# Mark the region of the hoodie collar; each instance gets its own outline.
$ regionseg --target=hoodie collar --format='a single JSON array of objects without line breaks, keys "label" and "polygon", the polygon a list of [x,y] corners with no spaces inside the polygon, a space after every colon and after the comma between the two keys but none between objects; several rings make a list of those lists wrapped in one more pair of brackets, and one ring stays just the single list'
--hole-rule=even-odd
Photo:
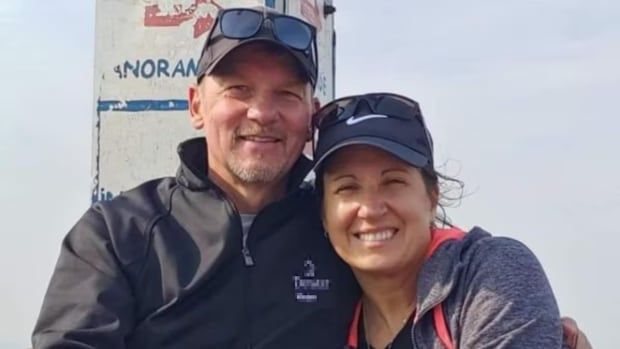
[{"label": "hoodie collar", "polygon": [[432,234],[432,238],[427,259],[423,265],[418,278],[416,308],[417,309],[415,322],[427,312],[446,298],[453,288],[461,269],[460,256],[462,247],[462,243],[458,243],[464,236],[464,232],[457,228],[449,229],[433,229]]},{"label": "hoodie collar", "polygon": [[[437,246],[435,251],[428,258],[425,262],[420,272],[418,279],[418,290],[416,304],[417,308],[415,323],[428,311],[445,300],[452,291],[465,266],[463,259],[463,252],[479,240],[490,236],[491,235],[479,227],[475,227],[459,239],[447,239],[452,240]],[[443,231],[447,232],[459,230],[457,227]],[[441,233],[443,229],[437,229],[437,232]]]}]

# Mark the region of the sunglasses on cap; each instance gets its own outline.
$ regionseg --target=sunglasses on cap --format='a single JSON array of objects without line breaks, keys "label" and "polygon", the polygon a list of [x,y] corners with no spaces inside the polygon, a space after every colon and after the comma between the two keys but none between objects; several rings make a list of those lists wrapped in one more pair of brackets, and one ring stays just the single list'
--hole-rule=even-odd
[{"label": "sunglasses on cap", "polygon": [[425,133],[426,139],[431,151],[433,150],[433,142],[418,105],[418,103],[406,97],[392,93],[370,93],[372,94],[359,95],[344,97],[333,101],[321,108],[315,117],[315,121],[314,125],[319,133],[319,138],[321,132],[340,123],[346,123],[350,125],[360,122],[369,118],[385,118],[387,117],[399,119],[405,121],[419,122],[423,128]]},{"label": "sunglasses on cap", "polygon": [[254,36],[270,22],[271,27],[269,27],[277,40],[289,47],[296,50],[303,51],[310,49],[315,37],[315,28],[311,25],[298,18],[292,16],[264,11],[248,8],[229,8],[220,11],[216,19],[219,30],[219,34],[232,39],[246,39]]}]

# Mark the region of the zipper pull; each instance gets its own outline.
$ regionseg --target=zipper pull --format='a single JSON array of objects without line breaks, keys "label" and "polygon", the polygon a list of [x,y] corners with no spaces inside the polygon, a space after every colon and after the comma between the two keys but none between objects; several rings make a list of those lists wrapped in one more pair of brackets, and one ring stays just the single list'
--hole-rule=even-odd
[{"label": "zipper pull", "polygon": [[245,266],[253,266],[254,264],[254,262],[249,250],[247,247],[248,246],[243,246],[242,251]]}]

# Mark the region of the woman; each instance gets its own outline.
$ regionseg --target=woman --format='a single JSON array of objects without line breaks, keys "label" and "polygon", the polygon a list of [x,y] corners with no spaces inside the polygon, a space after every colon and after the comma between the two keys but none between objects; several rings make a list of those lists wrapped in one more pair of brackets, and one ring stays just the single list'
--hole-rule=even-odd
[{"label": "woman", "polygon": [[558,308],[548,281],[537,259],[523,244],[511,239],[494,237],[480,228],[475,228],[467,233],[448,225],[443,215],[437,213],[442,197],[440,180],[456,181],[438,173],[434,166],[432,139],[416,102],[400,95],[377,93],[342,98],[327,105],[317,114],[318,142],[315,152],[318,191],[321,195],[323,221],[326,233],[337,253],[351,266],[363,292],[349,332],[349,348],[561,348],[562,333]]}]

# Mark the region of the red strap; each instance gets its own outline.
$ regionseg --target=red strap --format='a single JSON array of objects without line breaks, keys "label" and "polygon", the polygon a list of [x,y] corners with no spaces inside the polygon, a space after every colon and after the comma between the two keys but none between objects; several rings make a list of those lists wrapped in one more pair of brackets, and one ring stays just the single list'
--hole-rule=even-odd
[{"label": "red strap", "polygon": [[457,228],[443,229],[433,228],[431,231],[431,241],[428,248],[426,256],[427,260],[431,256],[442,243],[449,240],[459,240],[463,238],[465,234],[463,231]]},{"label": "red strap", "polygon": [[358,328],[361,312],[362,302],[361,298],[357,303],[352,322],[349,329],[349,334],[347,344],[348,348],[355,349],[358,347]]},{"label": "red strap", "polygon": [[433,309],[434,324],[435,330],[438,336],[440,341],[446,349],[454,349],[455,347],[451,336],[447,326],[443,311],[443,307],[441,303],[436,306]]},{"label": "red strap", "polygon": [[[458,228],[442,229],[433,228],[431,231],[431,241],[426,256],[427,259],[432,255],[443,242],[450,240],[459,240],[463,238],[465,233]],[[454,349],[455,347],[448,329],[446,321],[444,316],[442,304],[440,303],[432,309],[433,313],[434,323],[435,330],[441,342],[446,349]],[[358,347],[358,333],[359,321],[361,313],[362,302],[361,299],[357,303],[352,321],[350,326],[347,344],[348,348],[355,349]]]},{"label": "red strap", "polygon": [[[444,314],[441,302],[432,309],[433,313],[434,323],[435,330],[440,341],[446,349],[454,349],[455,347],[450,333],[448,329],[446,320]],[[440,229],[434,228],[431,232],[432,236],[428,251],[427,252],[426,258],[429,258],[443,242],[450,240],[459,240],[463,238],[465,234],[464,232],[457,228],[445,229]]]}]

